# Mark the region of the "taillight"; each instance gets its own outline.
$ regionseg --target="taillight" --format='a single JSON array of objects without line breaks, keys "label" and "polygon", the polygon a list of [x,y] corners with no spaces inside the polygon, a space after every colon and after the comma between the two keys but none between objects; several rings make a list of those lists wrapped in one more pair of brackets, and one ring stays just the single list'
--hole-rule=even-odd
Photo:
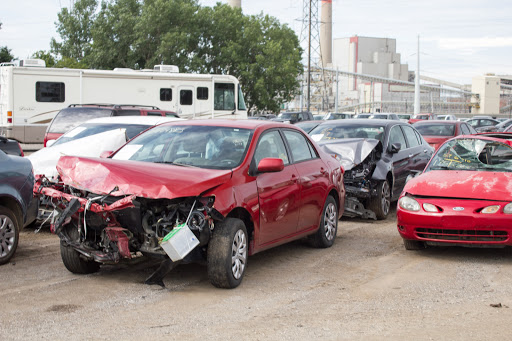
[{"label": "taillight", "polygon": [[7,123],[13,123],[12,115],[12,111],[8,111],[7,114]]},{"label": "taillight", "polygon": [[48,139],[46,135],[44,138],[44,142],[43,146],[46,147]]},{"label": "taillight", "polygon": [[20,155],[23,157],[24,157],[24,153],[22,149],[20,144],[18,142],[18,146],[20,151]]}]

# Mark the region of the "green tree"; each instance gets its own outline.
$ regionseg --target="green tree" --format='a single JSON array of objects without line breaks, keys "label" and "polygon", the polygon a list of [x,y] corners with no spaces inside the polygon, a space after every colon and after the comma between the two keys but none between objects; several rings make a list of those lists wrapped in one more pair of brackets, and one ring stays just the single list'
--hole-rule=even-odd
[{"label": "green tree", "polygon": [[45,60],[46,67],[54,67],[56,63],[56,61],[52,54],[50,52],[41,50],[36,52],[30,57],[32,58]]},{"label": "green tree", "polygon": [[1,47],[0,48],[0,63],[3,62],[9,62],[13,60],[14,58],[14,57],[11,53],[11,49],[7,49],[9,48],[7,46],[3,46]]},{"label": "green tree", "polygon": [[135,0],[116,0],[110,3],[102,2],[101,9],[92,26],[91,32],[93,41],[91,51],[87,58],[89,65],[94,68],[101,68],[112,69],[116,67],[134,68],[137,62],[133,45],[136,38],[135,26],[139,20],[141,9],[141,5],[139,1]]},{"label": "green tree", "polygon": [[57,42],[53,37],[51,41],[51,52],[62,57],[73,59],[78,63],[85,63],[86,56],[90,53],[92,40],[91,28],[96,16],[95,14],[97,7],[97,0],[76,0],[71,11],[64,7],[58,15],[58,22],[56,22],[57,30],[63,42]]}]

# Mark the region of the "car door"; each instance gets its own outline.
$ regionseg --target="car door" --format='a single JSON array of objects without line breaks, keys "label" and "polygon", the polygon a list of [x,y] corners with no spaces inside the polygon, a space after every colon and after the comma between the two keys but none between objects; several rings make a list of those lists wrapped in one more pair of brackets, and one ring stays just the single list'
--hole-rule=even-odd
[{"label": "car door", "polygon": [[184,117],[191,118],[195,116],[194,88],[191,86],[179,86],[178,91],[177,112],[180,117]]},{"label": "car door", "polygon": [[260,161],[264,158],[270,157],[283,159],[284,167],[283,171],[272,173],[262,173],[256,175],[256,183],[257,187],[260,217],[259,246],[263,246],[277,242],[281,239],[296,232],[299,217],[300,195],[299,174],[296,169],[295,165],[291,163],[281,134],[278,129],[273,129],[262,134],[256,147],[253,159],[254,164],[256,168]]},{"label": "car door", "polygon": [[[409,173],[409,151],[407,145],[406,140],[400,125],[396,125],[391,128],[389,134],[387,148],[387,152],[390,156],[392,160],[393,166],[394,182],[392,190],[392,199],[396,198],[401,192],[405,184],[407,176]],[[391,146],[396,143],[400,143],[401,147],[399,151],[392,153],[391,150]]]},{"label": "car door", "polygon": [[301,231],[316,228],[320,222],[320,218],[323,208],[329,183],[329,174],[328,169],[318,154],[309,140],[301,133],[297,131],[284,128],[283,133],[293,162],[299,175],[300,199],[300,207],[297,231]]},{"label": "car door", "polygon": [[409,126],[403,125],[402,128],[407,141],[409,154],[408,153],[409,160],[409,164],[408,175],[410,174],[415,175],[412,173],[420,172],[424,169],[430,159],[430,155],[428,152],[430,148],[421,144],[421,140],[418,140],[415,130]]}]

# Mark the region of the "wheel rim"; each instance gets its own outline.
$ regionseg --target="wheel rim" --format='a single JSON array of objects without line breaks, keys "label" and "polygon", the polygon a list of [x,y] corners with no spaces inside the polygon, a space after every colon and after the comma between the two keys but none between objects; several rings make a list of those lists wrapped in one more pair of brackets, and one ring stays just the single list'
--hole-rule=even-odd
[{"label": "wheel rim", "polygon": [[389,211],[390,207],[390,201],[391,203],[390,196],[390,189],[389,185],[387,181],[385,181],[382,186],[381,201],[382,210],[385,216],[386,215],[387,215]]},{"label": "wheel rim", "polygon": [[243,275],[246,263],[247,253],[247,245],[245,233],[241,230],[238,230],[235,235],[233,240],[232,247],[232,272],[235,279],[240,279]]},{"label": "wheel rim", "polygon": [[335,237],[336,232],[337,220],[336,207],[333,203],[329,203],[326,208],[325,210],[324,217],[324,227],[325,235],[326,239],[330,241],[331,240]]},{"label": "wheel rim", "polygon": [[9,217],[4,215],[0,215],[0,257],[5,257],[10,253],[13,248],[15,244],[15,240],[16,236],[14,222]]}]

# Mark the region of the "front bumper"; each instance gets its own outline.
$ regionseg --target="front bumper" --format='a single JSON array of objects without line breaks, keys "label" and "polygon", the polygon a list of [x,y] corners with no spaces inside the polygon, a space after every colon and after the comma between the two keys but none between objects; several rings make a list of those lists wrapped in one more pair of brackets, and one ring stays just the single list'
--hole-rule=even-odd
[{"label": "front bumper", "polygon": [[[415,212],[407,211],[397,205],[397,229],[403,239],[423,241],[428,244],[435,245],[485,246],[494,247],[512,245],[512,215],[503,213],[503,207],[509,202],[478,200],[472,200],[428,198],[415,198],[420,205],[420,211]],[[493,205],[501,205],[500,210],[493,214],[484,214],[479,212],[484,208]],[[443,211],[439,213],[426,212],[423,208],[423,203],[428,203],[436,206]]]}]

